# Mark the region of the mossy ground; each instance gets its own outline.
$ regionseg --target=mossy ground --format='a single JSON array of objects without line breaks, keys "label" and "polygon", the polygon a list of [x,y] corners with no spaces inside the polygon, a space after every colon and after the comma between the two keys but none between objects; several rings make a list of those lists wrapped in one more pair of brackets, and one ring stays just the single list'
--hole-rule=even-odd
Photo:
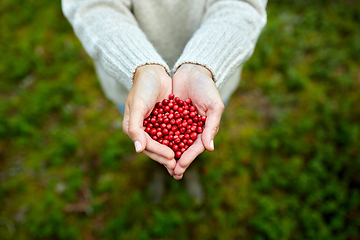
[{"label": "mossy ground", "polygon": [[268,5],[268,23],[259,40],[253,56],[245,65],[240,86],[226,108],[216,142],[216,151],[203,153],[197,161],[206,195],[205,203],[200,206],[193,202],[187,193],[183,182],[168,177],[165,195],[159,205],[150,203],[147,184],[157,165],[142,155],[135,154],[132,142],[121,131],[121,117],[115,106],[105,99],[95,75],[91,59],[87,56],[61,11],[60,1],[35,1],[3,0],[0,4],[0,232],[0,239],[259,239],[360,239],[360,213],[360,67],[360,4],[356,1],[270,1]]}]

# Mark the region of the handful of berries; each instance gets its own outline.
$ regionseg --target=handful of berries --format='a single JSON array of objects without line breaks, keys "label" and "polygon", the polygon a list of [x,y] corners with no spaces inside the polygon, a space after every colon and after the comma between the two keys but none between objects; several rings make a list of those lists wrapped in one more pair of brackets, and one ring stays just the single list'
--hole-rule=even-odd
[{"label": "handful of berries", "polygon": [[168,99],[165,99],[161,102],[157,102],[150,116],[143,120],[143,125],[147,133],[156,141],[171,148],[175,154],[175,158],[179,159],[184,152],[191,146],[198,137],[198,134],[202,133],[206,120],[206,116],[200,116],[197,111],[190,98],[188,98],[184,101],[179,98],[174,96],[174,94],[169,94]]}]

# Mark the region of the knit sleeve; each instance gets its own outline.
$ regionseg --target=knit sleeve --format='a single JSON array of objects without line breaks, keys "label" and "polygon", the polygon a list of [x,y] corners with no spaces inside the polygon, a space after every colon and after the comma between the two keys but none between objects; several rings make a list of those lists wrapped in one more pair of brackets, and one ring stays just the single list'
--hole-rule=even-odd
[{"label": "knit sleeve", "polygon": [[263,27],[265,26],[267,17],[265,8],[268,0],[228,1],[215,1],[209,5],[204,16],[201,26],[194,34],[187,44],[182,54],[175,64],[174,71],[183,63],[192,63],[204,66],[212,72],[217,87],[220,88],[229,76],[252,55],[257,40]]},{"label": "knit sleeve", "polygon": [[87,53],[94,59],[104,67],[105,71],[123,84],[129,90],[131,89],[133,76],[137,67],[147,64],[157,64],[163,66],[169,73],[170,71],[166,63],[157,52],[146,36],[139,27],[138,24],[131,11],[131,2],[124,0],[115,1],[111,0],[62,0],[62,9],[65,16],[69,21]]}]

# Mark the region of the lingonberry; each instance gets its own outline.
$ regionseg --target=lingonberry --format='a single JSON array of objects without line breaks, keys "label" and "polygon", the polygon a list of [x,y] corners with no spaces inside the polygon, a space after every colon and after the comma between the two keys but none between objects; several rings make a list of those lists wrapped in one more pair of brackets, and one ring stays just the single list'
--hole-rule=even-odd
[{"label": "lingonberry", "polygon": [[177,159],[181,158],[182,154],[189,148],[203,131],[203,127],[206,120],[206,116],[200,116],[197,111],[190,98],[188,98],[184,101],[179,98],[174,96],[174,94],[169,94],[168,98],[156,103],[150,115],[146,118],[143,121],[144,130],[156,141],[171,148],[174,151],[176,160]]}]

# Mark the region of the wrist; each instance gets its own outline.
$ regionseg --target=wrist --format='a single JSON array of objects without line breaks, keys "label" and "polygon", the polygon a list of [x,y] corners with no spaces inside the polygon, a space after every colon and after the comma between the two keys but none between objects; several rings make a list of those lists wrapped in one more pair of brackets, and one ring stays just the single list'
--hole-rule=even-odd
[{"label": "wrist", "polygon": [[202,65],[190,63],[183,63],[176,71],[176,73],[186,73],[190,74],[197,73],[201,73],[207,76],[212,79],[213,79],[211,71],[209,69]]},{"label": "wrist", "polygon": [[150,75],[148,74],[155,76],[159,79],[165,79],[169,77],[168,72],[167,74],[166,68],[160,65],[156,64],[147,64],[139,67],[135,70],[134,77],[133,81],[135,82],[140,76],[145,75]]}]

